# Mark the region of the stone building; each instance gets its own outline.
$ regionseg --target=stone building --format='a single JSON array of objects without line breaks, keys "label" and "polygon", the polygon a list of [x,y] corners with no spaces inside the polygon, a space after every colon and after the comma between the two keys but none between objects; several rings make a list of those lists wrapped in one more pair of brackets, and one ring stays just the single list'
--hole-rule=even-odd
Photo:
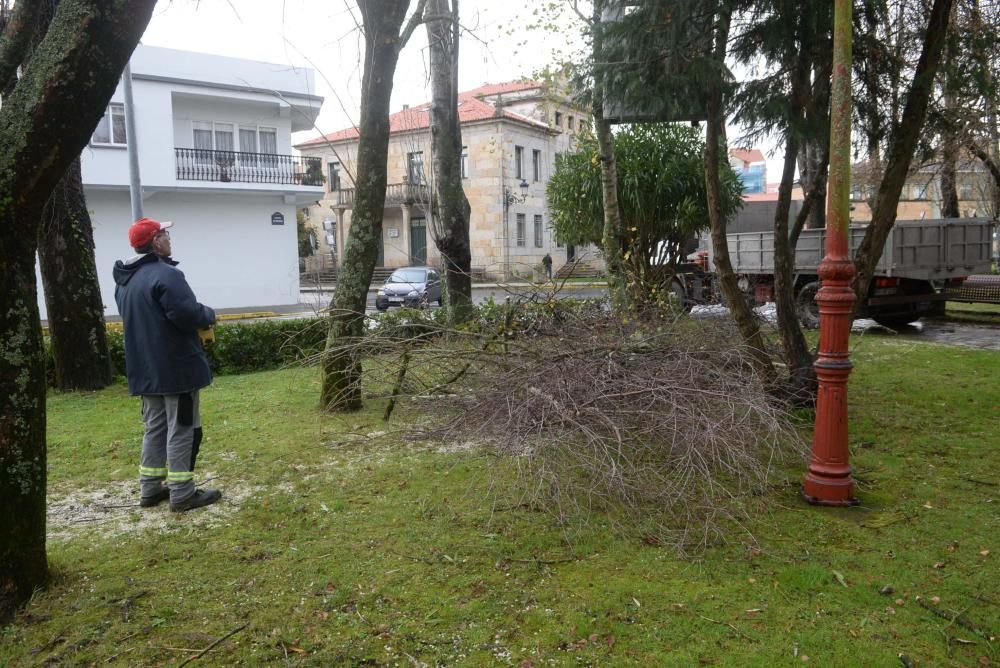
[{"label": "stone building", "polygon": [[[589,114],[542,82],[526,81],[482,86],[458,95],[463,144],[462,168],[464,189],[471,206],[470,233],[473,273],[495,279],[537,276],[544,254],[552,255],[554,271],[571,260],[600,262],[593,248],[576,248],[558,245],[549,223],[545,189],[555,167],[556,154],[573,149],[577,133],[589,127]],[[429,103],[403,109],[391,115],[387,190],[382,235],[377,265],[390,268],[422,264],[442,265],[433,238],[435,224],[429,207],[432,173]],[[325,195],[315,205],[302,209],[319,242],[317,255],[309,265],[333,263],[346,243],[354,197],[354,180],[359,132],[353,127],[295,145],[303,156],[322,158],[326,177]]]},{"label": "stone building", "polygon": [[[937,219],[941,217],[941,164],[934,162],[929,162],[911,168],[901,192],[897,210],[897,220]],[[956,167],[956,187],[959,203],[960,217],[983,217],[992,218],[998,215],[994,203],[994,183],[989,172],[981,162],[967,157],[959,161]],[[872,219],[870,200],[877,190],[880,173],[870,175],[869,164],[861,162],[854,165],[852,169],[851,220],[860,223],[866,223]]]}]

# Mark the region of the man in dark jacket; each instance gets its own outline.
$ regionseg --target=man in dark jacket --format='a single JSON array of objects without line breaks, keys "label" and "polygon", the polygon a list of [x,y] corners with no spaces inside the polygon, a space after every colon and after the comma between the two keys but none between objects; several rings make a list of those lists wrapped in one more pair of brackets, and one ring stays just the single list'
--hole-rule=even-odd
[{"label": "man in dark jacket", "polygon": [[138,254],[114,265],[115,299],[123,322],[127,378],[131,396],[141,395],[145,429],[140,460],[141,507],[152,507],[169,498],[171,511],[185,511],[211,504],[222,498],[219,490],[195,488],[193,471],[202,436],[199,412],[199,390],[211,383],[211,373],[197,331],[209,327],[216,321],[214,310],[198,303],[182,272],[171,258],[170,223],[142,218],[129,227],[129,242]]}]

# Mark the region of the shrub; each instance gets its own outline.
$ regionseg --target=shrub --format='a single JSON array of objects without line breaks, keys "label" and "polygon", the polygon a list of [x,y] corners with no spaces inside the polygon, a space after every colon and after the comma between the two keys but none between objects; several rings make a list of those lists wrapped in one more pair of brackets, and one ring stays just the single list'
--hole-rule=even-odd
[{"label": "shrub", "polygon": [[240,323],[222,323],[215,327],[215,342],[208,345],[206,350],[213,373],[221,375],[244,373],[278,368],[315,357],[322,351],[327,334],[326,321],[320,318],[290,320],[264,320]]},{"label": "shrub", "polygon": [[[291,320],[261,320],[238,323],[220,323],[215,326],[215,342],[207,345],[205,350],[213,374],[222,375],[243,373],[275,369],[314,358],[323,350],[327,330],[325,318],[307,318]],[[123,330],[119,327],[108,326],[107,337],[111,362],[116,377],[123,378],[126,374]],[[54,363],[50,347],[46,338],[46,364],[47,380],[50,386],[54,386]]]}]

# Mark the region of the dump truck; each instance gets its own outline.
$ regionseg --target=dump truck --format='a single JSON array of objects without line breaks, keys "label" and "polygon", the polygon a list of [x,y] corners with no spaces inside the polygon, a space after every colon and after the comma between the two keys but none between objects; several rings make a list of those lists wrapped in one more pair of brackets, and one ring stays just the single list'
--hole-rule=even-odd
[{"label": "dump truck", "polygon": [[[982,218],[958,218],[954,219],[898,220],[890,233],[875,270],[867,301],[857,307],[857,316],[870,318],[887,327],[898,327],[915,321],[924,316],[942,313],[949,292],[960,285],[969,275],[987,273],[992,266],[991,247],[994,221]],[[729,227],[728,244],[732,262],[744,295],[755,305],[773,301],[774,281],[774,248],[773,213],[769,216],[758,207],[740,215]],[[794,281],[797,311],[801,322],[807,327],[819,326],[819,311],[814,299],[821,283],[816,271],[824,255],[826,229],[806,229],[800,235],[795,252]],[[687,303],[704,301],[708,293],[709,276],[690,271],[679,274],[677,290],[683,289]],[[850,253],[853,257],[866,232],[866,225],[850,225],[849,232]],[[709,242],[703,256],[705,269],[715,267]],[[711,293],[719,294],[713,285]]]}]

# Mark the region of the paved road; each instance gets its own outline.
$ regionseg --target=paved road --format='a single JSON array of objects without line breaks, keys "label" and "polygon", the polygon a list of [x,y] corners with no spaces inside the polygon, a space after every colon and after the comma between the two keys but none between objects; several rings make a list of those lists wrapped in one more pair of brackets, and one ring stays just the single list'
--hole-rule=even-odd
[{"label": "paved road", "polygon": [[[473,301],[477,304],[483,303],[492,297],[496,301],[501,302],[509,296],[514,300],[530,298],[534,288],[528,284],[513,284],[509,286],[492,285],[486,286],[473,286]],[[559,298],[585,299],[603,296],[607,290],[602,286],[576,285],[567,285],[559,292]],[[323,291],[307,290],[300,292],[300,302],[306,306],[308,311],[317,311],[327,307],[333,295],[332,289]],[[375,312],[375,302],[376,290],[369,290],[366,308],[367,312]]]},{"label": "paved road", "polygon": [[[854,321],[853,330],[872,336],[896,336],[910,340],[936,343],[1000,351],[1000,325],[987,325],[935,319],[920,321],[894,332],[878,325],[872,320],[861,319]],[[322,290],[303,290],[300,294],[300,304],[280,307],[264,307],[248,310],[271,311],[281,317],[298,317],[315,314],[326,308],[332,296],[332,289]],[[530,297],[532,287],[528,283],[508,286],[490,285],[473,287],[473,298],[476,303],[483,303],[491,297],[498,302],[509,296],[515,300]],[[580,299],[603,296],[606,290],[603,286],[567,284],[560,293],[560,297]],[[721,306],[695,307],[692,316],[703,318],[728,317],[728,310]],[[774,320],[774,306],[770,304],[757,308],[758,312],[764,320]],[[375,290],[371,290],[368,297],[367,310],[374,313]],[[249,309],[225,309],[232,312],[245,312]]]}]

